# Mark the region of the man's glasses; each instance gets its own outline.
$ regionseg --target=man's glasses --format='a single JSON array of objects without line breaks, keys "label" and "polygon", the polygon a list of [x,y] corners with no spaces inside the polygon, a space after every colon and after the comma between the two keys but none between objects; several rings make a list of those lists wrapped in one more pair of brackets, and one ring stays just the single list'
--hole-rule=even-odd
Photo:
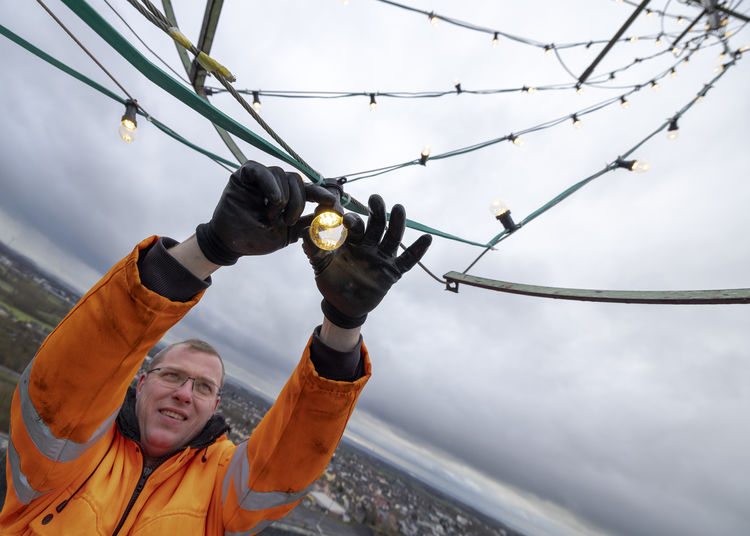
[{"label": "man's glasses", "polygon": [[145,373],[149,375],[153,373],[155,378],[163,385],[176,389],[182,387],[188,380],[192,380],[192,391],[195,396],[202,399],[211,399],[219,395],[220,390],[218,386],[208,379],[197,377],[190,377],[184,372],[178,369],[167,367],[161,367],[149,370]]}]

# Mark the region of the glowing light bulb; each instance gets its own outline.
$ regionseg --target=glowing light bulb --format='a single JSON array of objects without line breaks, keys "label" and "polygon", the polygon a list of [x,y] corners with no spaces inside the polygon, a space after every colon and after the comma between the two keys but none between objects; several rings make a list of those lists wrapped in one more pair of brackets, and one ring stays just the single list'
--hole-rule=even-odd
[{"label": "glowing light bulb", "polygon": [[427,144],[422,150],[420,155],[420,159],[419,163],[422,165],[426,165],[426,163],[431,153],[431,147]]},{"label": "glowing light bulb", "polygon": [[681,16],[679,16],[677,20],[677,24],[679,25],[683,25],[684,23],[685,22],[683,17]]},{"label": "glowing light bulb", "polygon": [[675,69],[673,67],[670,72],[670,76],[673,78],[676,77],[677,74]]},{"label": "glowing light bulb", "polygon": [[634,35],[635,36],[631,36],[629,39],[630,42],[634,42],[638,41],[638,37]]},{"label": "glowing light bulb", "polygon": [[497,220],[500,221],[506,230],[512,233],[520,227],[513,221],[508,203],[502,199],[496,198],[491,203],[489,207],[490,211]]},{"label": "glowing light bulb", "polygon": [[551,52],[553,47],[552,45],[545,45],[544,48],[544,52],[546,55],[550,55]]},{"label": "glowing light bulb", "polygon": [[624,96],[620,98],[621,102],[621,105],[623,109],[628,109],[630,106],[629,102]]},{"label": "glowing light bulb", "polygon": [[329,251],[336,249],[342,245],[345,241],[348,233],[346,228],[343,224],[343,219],[342,215],[331,210],[323,210],[314,218],[309,229],[310,238],[318,248]]},{"label": "glowing light bulb", "polygon": [[729,30],[724,34],[724,38],[728,38],[732,36],[734,33],[733,31]]},{"label": "glowing light bulb", "polygon": [[673,55],[677,56],[681,53],[681,49],[678,47],[673,47],[672,50]]},{"label": "glowing light bulb", "polygon": [[723,64],[718,66],[713,69],[713,73],[718,73],[724,70],[725,68],[725,64],[724,66]]},{"label": "glowing light bulb", "polygon": [[658,91],[660,87],[659,83],[655,81],[652,81],[651,83],[651,87],[653,91]]},{"label": "glowing light bulb", "polygon": [[656,45],[659,46],[660,46],[662,41],[661,39],[661,35],[663,34],[659,34],[656,39],[655,42]]},{"label": "glowing light bulb", "polygon": [[679,135],[679,128],[677,124],[677,119],[672,119],[670,122],[667,133],[668,140],[676,140]]},{"label": "glowing light bulb", "polygon": [[648,18],[652,18],[653,16],[653,11],[649,9],[645,10],[647,11],[647,16]]},{"label": "glowing light bulb", "polygon": [[377,104],[375,99],[375,95],[376,94],[372,93],[370,95],[370,105],[369,103],[370,111],[372,112],[376,110],[377,106]]},{"label": "glowing light bulb", "polygon": [[576,84],[576,93],[580,95],[583,94],[583,88],[580,84]]},{"label": "glowing light bulb", "polygon": [[614,83],[616,80],[616,76],[614,72],[611,72],[609,76],[609,81],[610,83]]},{"label": "glowing light bulb", "polygon": [[640,174],[647,172],[650,168],[650,163],[643,161],[639,160],[635,160],[635,162],[630,169],[634,172]]},{"label": "glowing light bulb", "polygon": [[437,25],[438,21],[438,17],[434,13],[430,13],[429,16],[430,23],[434,26]]},{"label": "glowing light bulb", "polygon": [[634,172],[639,174],[644,173],[650,169],[650,165],[648,162],[640,160],[625,160],[618,158],[615,163],[618,167],[627,169]]},{"label": "glowing light bulb", "polygon": [[127,100],[125,104],[126,108],[125,112],[121,119],[118,129],[118,132],[120,136],[125,142],[130,143],[136,139],[137,135],[137,123],[136,119],[137,105],[135,100]]},{"label": "glowing light bulb", "polygon": [[515,145],[519,146],[519,147],[524,145],[525,142],[524,141],[520,136],[515,136],[511,135],[511,140]]},{"label": "glowing light bulb", "polygon": [[504,200],[499,198],[495,198],[491,203],[489,209],[493,216],[498,217],[504,214],[510,210],[508,203]]},{"label": "glowing light bulb", "polygon": [[492,41],[492,46],[494,47],[498,45],[499,39],[498,32],[494,32],[494,35]]},{"label": "glowing light bulb", "polygon": [[252,93],[253,97],[253,101],[252,105],[256,112],[260,112],[262,108],[259,98],[259,92],[257,91],[253,91]]},{"label": "glowing light bulb", "polygon": [[573,114],[572,119],[574,128],[579,129],[582,127],[582,123],[580,119],[578,118],[576,114]]}]

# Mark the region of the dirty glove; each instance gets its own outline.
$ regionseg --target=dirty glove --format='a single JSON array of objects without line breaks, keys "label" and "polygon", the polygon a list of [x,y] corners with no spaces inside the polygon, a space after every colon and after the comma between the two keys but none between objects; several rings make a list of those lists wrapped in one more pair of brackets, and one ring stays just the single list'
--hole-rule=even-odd
[{"label": "dirty glove", "polygon": [[298,222],[307,200],[330,206],[335,202],[335,196],[320,186],[303,183],[300,175],[295,172],[284,172],[280,167],[266,167],[253,161],[249,161],[232,174],[209,222],[198,225],[196,232],[199,247],[209,262],[220,265],[232,265],[242,255],[261,255],[273,252],[297,240],[302,226]]},{"label": "dirty glove", "polygon": [[342,328],[354,328],[363,324],[369,312],[377,306],[393,284],[422,258],[431,242],[431,235],[422,235],[397,258],[396,253],[405,229],[406,217],[404,207],[397,204],[392,208],[388,230],[384,233],[386,222],[385,203],[379,195],[371,195],[368,202],[370,213],[366,229],[363,220],[355,213],[347,213],[344,217],[344,224],[349,232],[345,244],[333,251],[324,251],[314,245],[307,233],[303,233],[303,248],[314,270],[317,287],[323,296],[322,309],[327,319]]}]

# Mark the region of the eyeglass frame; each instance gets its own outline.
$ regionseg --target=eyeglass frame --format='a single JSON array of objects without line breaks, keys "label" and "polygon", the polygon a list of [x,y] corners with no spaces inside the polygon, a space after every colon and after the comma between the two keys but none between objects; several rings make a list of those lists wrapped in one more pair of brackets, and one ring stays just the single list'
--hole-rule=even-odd
[{"label": "eyeglass frame", "polygon": [[[185,377],[184,381],[178,385],[174,386],[175,390],[181,388],[188,380],[192,380],[191,392],[196,395],[195,387],[197,379],[211,385],[217,389],[215,394],[203,399],[208,400],[219,397],[222,391],[221,387],[209,379],[202,377],[192,377],[180,369],[172,367],[157,367],[146,371],[147,376],[154,372],[162,370],[168,370],[173,371]],[[201,394],[197,393],[198,398],[202,398]],[[160,376],[159,379],[163,379]]]}]

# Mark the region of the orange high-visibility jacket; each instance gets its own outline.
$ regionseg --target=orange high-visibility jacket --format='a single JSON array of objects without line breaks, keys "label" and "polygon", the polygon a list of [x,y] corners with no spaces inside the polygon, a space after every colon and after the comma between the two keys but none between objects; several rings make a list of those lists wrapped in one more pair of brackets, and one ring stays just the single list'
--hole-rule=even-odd
[{"label": "orange high-visibility jacket", "polygon": [[13,397],[6,469],[8,493],[0,518],[1,535],[111,535],[120,523],[137,487],[141,488],[119,530],[118,535],[252,535],[293,509],[324,470],[339,442],[359,394],[370,375],[369,359],[363,345],[365,376],[353,382],[339,382],[319,377],[309,357],[309,342],[300,361],[277,400],[248,441],[236,446],[224,435],[206,448],[185,448],[161,464],[143,482],[143,459],[137,443],[123,436],[114,423],[130,383],[150,348],[200,300],[200,294],[187,303],[172,302],[141,285],[137,264],[139,252],[157,241],[155,236],[141,242],[132,253],[115,265],[82,299],[49,336],[23,374]]}]

